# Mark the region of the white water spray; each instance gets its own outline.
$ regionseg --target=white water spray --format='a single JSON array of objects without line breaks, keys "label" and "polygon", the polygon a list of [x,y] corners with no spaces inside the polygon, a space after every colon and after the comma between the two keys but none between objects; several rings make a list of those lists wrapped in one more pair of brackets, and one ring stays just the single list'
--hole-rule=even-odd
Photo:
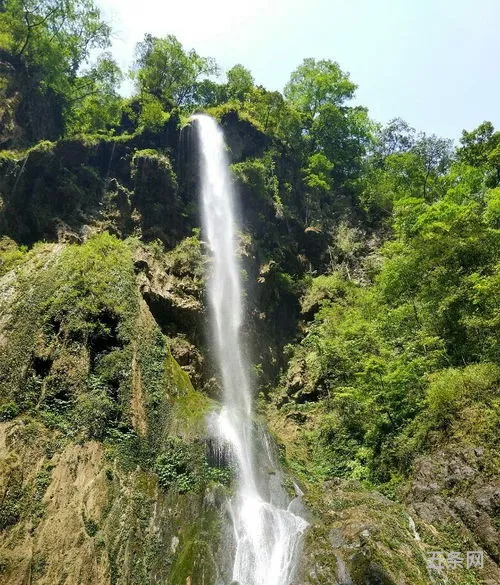
[{"label": "white water spray", "polygon": [[[300,505],[297,498],[290,503],[281,485],[281,481],[267,436],[264,432],[256,433],[252,415],[252,398],[246,362],[242,351],[241,330],[243,313],[239,263],[237,258],[236,223],[232,189],[222,130],[212,118],[198,114],[195,118],[200,142],[202,202],[204,235],[212,256],[212,271],[209,278],[208,293],[211,308],[213,336],[224,390],[224,407],[214,422],[219,439],[227,444],[236,463],[238,474],[238,490],[230,504],[236,547],[232,579],[240,585],[290,585],[297,560],[300,538],[308,523],[296,512]],[[253,448],[259,451],[257,466]]]}]

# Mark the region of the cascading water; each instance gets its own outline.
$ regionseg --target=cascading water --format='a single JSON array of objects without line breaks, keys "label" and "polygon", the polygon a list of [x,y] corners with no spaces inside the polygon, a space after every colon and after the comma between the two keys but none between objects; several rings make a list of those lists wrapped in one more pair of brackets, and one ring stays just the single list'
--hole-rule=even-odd
[{"label": "cascading water", "polygon": [[[204,235],[212,257],[212,269],[208,283],[208,294],[212,315],[212,330],[224,393],[224,405],[214,424],[219,440],[228,446],[238,472],[238,491],[229,503],[233,524],[236,547],[232,579],[240,585],[289,585],[293,577],[301,536],[308,523],[300,516],[300,502],[298,497],[290,502],[281,484],[281,478],[266,432],[254,424],[252,412],[252,397],[246,362],[242,349],[241,332],[243,311],[239,264],[237,259],[236,222],[231,181],[226,157],[223,133],[214,120],[207,115],[195,115],[200,145],[202,206]],[[258,465],[253,453],[258,447]]]}]

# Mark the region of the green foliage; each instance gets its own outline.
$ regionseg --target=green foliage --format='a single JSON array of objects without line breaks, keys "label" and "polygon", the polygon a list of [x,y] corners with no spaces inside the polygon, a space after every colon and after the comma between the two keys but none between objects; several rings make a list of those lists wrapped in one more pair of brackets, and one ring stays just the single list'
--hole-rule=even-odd
[{"label": "green foliage", "polygon": [[[462,160],[450,164],[449,145],[432,137],[412,134],[404,125],[394,124],[386,136],[386,142],[369,172],[391,187],[391,223],[394,235],[382,248],[383,261],[371,285],[350,283],[350,270],[360,262],[364,249],[359,231],[341,223],[330,247],[336,271],[310,280],[302,302],[302,312],[310,320],[304,340],[294,348],[284,386],[298,416],[304,411],[314,423],[302,437],[312,458],[309,470],[317,479],[340,475],[393,486],[400,482],[418,453],[433,448],[437,440],[459,440],[475,444],[487,441],[498,421],[498,349],[499,245],[497,187],[490,187],[492,174],[488,156],[474,159],[481,166],[471,166]],[[328,190],[319,173],[307,172],[306,181]],[[309,404],[317,404],[316,409],[303,410]],[[349,270],[341,270],[345,261]]]},{"label": "green foliage", "polygon": [[72,134],[93,134],[110,132],[119,123],[122,109],[122,99],[118,94],[118,87],[122,79],[122,73],[110,54],[105,53],[99,57],[92,69],[80,76],[77,83],[78,87],[72,99],[74,106],[67,114],[67,133]]},{"label": "green foliage", "polygon": [[300,110],[308,113],[313,117],[317,114],[322,106],[329,105],[338,106],[348,99],[353,97],[356,85],[350,81],[349,75],[341,70],[338,64],[329,60],[316,60],[308,57],[292,74],[290,80],[285,89],[285,97]]},{"label": "green foliage", "polygon": [[21,500],[23,493],[20,483],[9,487],[0,505],[0,531],[18,522],[22,512],[21,506],[22,504]]},{"label": "green foliage", "polygon": [[85,245],[69,245],[58,251],[50,249],[46,252],[38,246],[28,253],[18,270],[16,289],[20,293],[15,297],[9,316],[8,346],[0,358],[0,370],[2,374],[2,400],[6,416],[29,410],[36,410],[48,426],[59,429],[64,433],[74,433],[76,427],[89,436],[102,438],[110,420],[116,418],[116,388],[126,388],[128,383],[123,362],[131,359],[125,357],[134,326],[138,305],[131,251],[128,245],[104,233],[89,239]]},{"label": "green foliage", "polygon": [[462,146],[457,149],[457,156],[459,160],[464,162],[468,165],[476,167],[481,166],[489,166],[493,159],[492,154],[497,150],[500,145],[500,132],[495,132],[493,125],[489,122],[483,122],[479,127],[469,132],[464,130],[460,141]]},{"label": "green foliage", "polygon": [[227,73],[227,84],[226,88],[227,96],[227,101],[238,100],[244,103],[254,86],[254,80],[252,75],[249,70],[239,64],[232,67]]},{"label": "green foliage", "polygon": [[307,226],[313,225],[320,228],[322,224],[322,204],[331,196],[332,188],[332,173],[334,165],[323,153],[317,152],[309,157],[306,165],[303,171],[304,179],[304,185],[306,189],[305,196],[305,207],[306,209],[305,222]]},{"label": "green foliage", "polygon": [[138,119],[138,123],[139,127],[155,131],[160,129],[168,120],[169,116],[164,110],[162,104],[159,99],[152,95],[146,94],[141,98],[141,110]]},{"label": "green foliage", "polygon": [[[252,306],[267,324],[255,326],[266,332],[257,370],[264,379],[267,368],[279,374],[281,345],[287,343],[288,362],[277,394],[288,427],[297,426],[287,446],[297,457],[288,463],[302,478],[320,481],[341,475],[377,485],[393,497],[417,455],[444,442],[492,443],[498,420],[500,257],[500,134],[487,122],[464,134],[455,153],[449,141],[414,130],[398,118],[381,127],[374,124],[363,107],[350,105],[356,86],[334,61],[307,59],[294,71],[283,93],[256,86],[250,71],[238,64],[228,70],[226,83],[217,83],[215,61],[186,50],[173,35],[161,39],[149,35],[139,44],[133,74],[138,94],[125,101],[118,96],[121,73],[109,54],[102,55],[93,67],[88,65],[89,51],[107,46],[110,32],[90,0],[77,4],[69,0],[7,1],[0,15],[0,43],[40,77],[43,91],[55,91],[64,98],[68,134],[109,134],[120,128],[160,131],[172,115],[186,118],[199,107],[230,125],[231,138],[246,140],[245,131],[256,137],[253,154],[231,165],[247,213],[245,251],[260,269],[255,284],[260,307]],[[9,420],[27,411],[63,435],[101,440],[126,469],[155,469],[161,488],[181,493],[201,492],[210,482],[229,485],[232,471],[210,466],[198,435],[212,400],[193,389],[187,375],[169,354],[169,344],[139,296],[133,260],[134,249],[168,274],[168,293],[201,298],[205,266],[198,232],[168,251],[169,236],[149,243],[124,242],[104,232],[81,245],[39,246],[29,252],[5,237],[0,243],[0,274],[14,283],[15,301],[5,314],[7,342],[0,358],[2,393],[0,420]],[[179,185],[169,157],[153,149],[138,150],[146,133],[133,136],[131,176],[143,221],[159,210],[156,189],[176,195],[176,206],[191,183]],[[20,519],[22,488],[14,483],[0,510],[0,528]],[[29,152],[0,152],[2,166],[18,171],[24,157],[57,150],[59,145],[41,143]],[[46,469],[33,487],[36,514],[41,515],[41,499],[49,481]],[[68,181],[65,197],[74,189],[83,197],[86,189]],[[83,518],[89,536],[100,527]],[[97,138],[84,145],[98,147]]]},{"label": "green foliage", "polygon": [[233,164],[231,169],[236,179],[241,185],[246,187],[253,195],[264,200],[269,200],[270,193],[269,192],[270,183],[272,180],[272,169],[268,168],[263,160],[255,159]]},{"label": "green foliage", "polygon": [[[104,336],[111,335],[110,325],[106,323],[107,315],[119,317],[132,314],[136,309],[137,298],[134,285],[131,253],[126,244],[106,233],[102,233],[89,240],[86,246],[71,246],[62,252],[54,284],[57,291],[44,303],[44,321],[59,323],[64,327],[66,334]],[[127,335],[127,331],[119,330],[118,335]]]},{"label": "green foliage", "polygon": [[0,406],[0,421],[6,421],[10,420],[14,418],[19,414],[20,410],[19,405],[12,401],[8,402]]},{"label": "green foliage", "polygon": [[76,2],[72,0],[44,0],[40,2],[31,0],[6,0],[0,17],[1,35],[2,46],[17,56],[22,56],[29,62],[42,68],[45,75],[47,86],[64,93],[65,85],[71,76],[75,77],[79,67],[86,60],[93,49],[106,47],[109,43],[110,27],[101,20],[100,12],[92,0]]},{"label": "green foliage", "polygon": [[340,273],[337,271],[328,275],[321,275],[311,280],[301,301],[301,309],[304,314],[313,312],[316,313],[321,306],[327,302],[334,300],[338,303],[344,304],[352,300],[356,290],[353,284],[345,280]]},{"label": "green foliage", "polygon": [[120,77],[119,69],[109,55],[102,55],[95,64],[82,74],[82,69],[94,51],[109,47],[111,29],[101,18],[100,11],[92,0],[75,1],[71,0],[6,0],[0,15],[0,46],[12,54],[15,61],[25,66],[29,72],[33,71],[42,94],[48,91],[57,96],[67,119],[68,131],[76,133],[101,131],[117,121],[119,99],[116,93],[116,86]]},{"label": "green foliage", "polygon": [[500,380],[500,368],[493,364],[485,363],[471,365],[463,368],[450,368],[442,370],[431,376],[426,397],[427,407],[426,411],[429,417],[426,422],[427,428],[446,428],[455,419],[460,416],[467,404],[482,403],[488,404],[498,392],[498,384]]},{"label": "green foliage", "polygon": [[[450,167],[452,156],[451,141],[438,138],[434,135],[429,136],[424,133],[418,133],[401,120],[395,119],[376,133],[370,165],[364,167],[366,171],[362,179],[363,187],[360,199],[362,203],[370,213],[377,217],[386,216],[392,213],[394,205],[398,201],[412,198],[432,201],[440,199],[446,192],[447,183],[453,182],[442,180]],[[462,188],[463,183],[459,179],[454,187]]]},{"label": "green foliage", "polygon": [[232,471],[228,468],[213,467],[208,464],[204,451],[203,444],[197,441],[189,442],[178,437],[169,437],[162,452],[156,459],[155,468],[160,486],[166,490],[172,489],[182,493],[201,491],[208,483],[216,483],[228,486],[232,478]]},{"label": "green foliage", "polygon": [[388,259],[380,278],[381,289],[388,302],[394,303],[410,301],[420,308],[420,320],[429,322],[429,327],[446,340],[452,359],[457,363],[477,359],[498,359],[498,342],[496,334],[498,323],[491,297],[486,291],[493,292],[498,285],[497,271],[499,232],[488,224],[484,204],[473,200],[455,201],[455,191],[450,191],[442,200],[430,205],[421,200],[402,200],[396,207],[396,227],[400,240],[385,247]]},{"label": "green foliage", "polygon": [[203,77],[207,77],[217,73],[217,67],[214,61],[209,58],[202,57],[193,50],[185,51],[180,42],[172,35],[162,38],[156,38],[146,33],[144,40],[137,45],[136,52],[136,61],[133,73],[140,94],[149,94],[158,100],[165,106],[185,106],[193,103],[197,84]]},{"label": "green foliage", "polygon": [[20,264],[21,264],[28,249],[24,246],[18,246],[14,241],[6,237],[0,238],[0,276],[2,276]]},{"label": "green foliage", "polygon": [[185,238],[172,250],[165,254],[165,261],[166,265],[172,272],[178,276],[192,276],[196,282],[201,282],[203,275],[203,259],[199,231],[197,228],[193,236]]},{"label": "green foliage", "polygon": [[199,487],[199,483],[201,479],[200,474],[201,454],[196,445],[190,445],[178,438],[170,438],[167,443],[165,451],[157,458],[155,468],[160,485],[165,489],[173,488],[182,493],[194,491]]},{"label": "green foliage", "polygon": [[327,103],[321,107],[312,121],[310,133],[311,140],[317,150],[323,153],[328,159],[334,163],[332,177],[339,183],[357,177],[360,173],[362,159],[371,141],[371,124],[366,109],[361,107],[339,107],[332,103]]},{"label": "green foliage", "polygon": [[77,426],[90,438],[98,439],[103,439],[112,419],[117,416],[116,405],[108,394],[107,387],[100,379],[95,376],[90,376],[88,382],[88,390],[78,395],[75,405],[74,412],[74,419]]},{"label": "green foliage", "polygon": [[307,187],[319,195],[329,192],[331,188],[330,181],[331,173],[335,165],[322,153],[315,153],[308,158],[307,165],[304,170],[304,182]]},{"label": "green foliage", "polygon": [[229,486],[233,478],[233,472],[228,468],[223,468],[210,466],[206,463],[205,470],[205,480],[216,484],[220,484],[225,486]]}]

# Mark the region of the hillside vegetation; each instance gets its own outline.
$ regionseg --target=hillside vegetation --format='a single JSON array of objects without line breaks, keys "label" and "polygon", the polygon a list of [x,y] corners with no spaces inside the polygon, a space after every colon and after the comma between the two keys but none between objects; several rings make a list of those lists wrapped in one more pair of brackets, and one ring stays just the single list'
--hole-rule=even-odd
[{"label": "hillside vegetation", "polygon": [[[382,126],[370,118],[367,108],[352,105],[357,86],[336,61],[306,58],[292,73],[282,93],[257,86],[250,71],[238,63],[223,75],[214,60],[184,48],[175,37],[144,36],[130,72],[121,72],[109,51],[111,30],[91,0],[7,0],[0,4],[0,233],[0,581],[7,583],[219,585],[226,578],[231,549],[224,499],[231,491],[231,469],[214,454],[204,416],[218,404],[219,385],[207,336],[204,279],[207,257],[199,227],[197,147],[189,116],[201,110],[215,117],[224,129],[243,222],[239,242],[246,286],[247,335],[258,414],[273,432],[285,470],[303,489],[311,520],[297,582],[301,585],[390,584],[494,585],[500,581],[499,521],[500,326],[500,133],[488,122],[462,133],[457,142],[416,131],[400,118]],[[428,551],[484,551],[484,567],[445,567],[441,573],[426,568]],[[134,95],[121,98],[118,89],[125,73],[134,79]]]}]

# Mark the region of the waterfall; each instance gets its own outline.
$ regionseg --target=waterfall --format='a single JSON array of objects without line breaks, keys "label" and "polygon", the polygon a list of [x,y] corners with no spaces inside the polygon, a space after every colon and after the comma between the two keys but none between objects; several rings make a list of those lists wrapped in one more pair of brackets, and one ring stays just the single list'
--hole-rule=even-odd
[{"label": "waterfall", "polygon": [[196,115],[194,118],[199,137],[200,154],[202,219],[204,234],[211,256],[211,270],[208,280],[208,296],[210,305],[212,334],[222,381],[224,397],[222,410],[214,419],[214,431],[220,441],[228,447],[237,471],[237,489],[229,504],[234,529],[235,551],[232,580],[240,585],[290,585],[294,572],[301,536],[308,523],[301,517],[300,492],[290,501],[282,486],[280,470],[266,431],[254,422],[252,407],[252,394],[241,337],[243,313],[242,289],[237,251],[237,224],[230,176],[223,133],[215,121],[207,115]]}]

